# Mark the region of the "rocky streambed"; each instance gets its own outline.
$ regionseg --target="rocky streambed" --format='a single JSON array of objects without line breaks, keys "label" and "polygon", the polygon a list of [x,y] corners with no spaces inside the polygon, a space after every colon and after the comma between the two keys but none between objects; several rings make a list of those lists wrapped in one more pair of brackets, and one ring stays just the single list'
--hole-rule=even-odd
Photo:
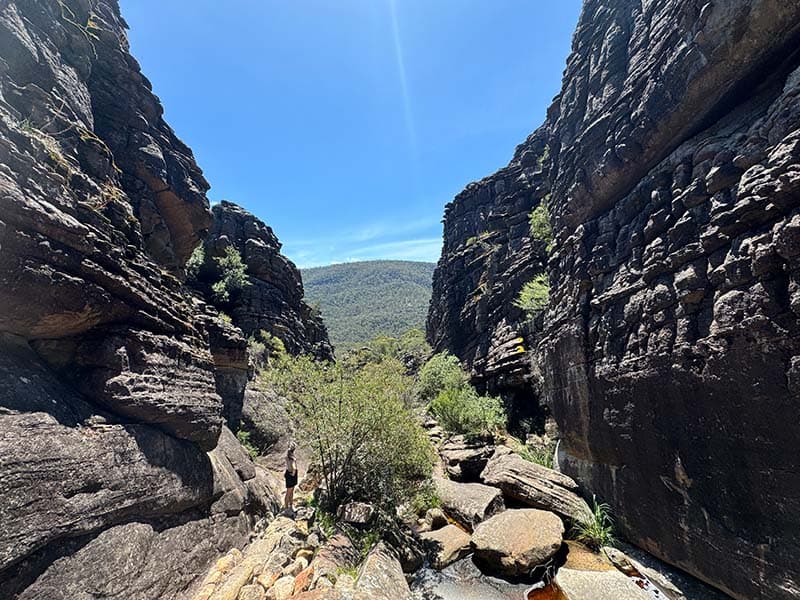
[{"label": "rocky streambed", "polygon": [[[233,550],[219,560],[188,597],[192,600],[317,600],[716,600],[724,596],[632,547],[604,548],[598,553],[568,538],[571,523],[591,518],[592,513],[573,480],[555,471],[526,460],[503,445],[452,437],[439,441],[441,475],[432,479],[442,506],[430,509],[415,522],[390,519],[390,524],[377,525],[375,511],[368,505],[353,503],[340,508],[338,528],[330,529],[312,506],[301,506],[295,515],[265,518],[245,551]],[[369,531],[380,531],[382,540],[376,544],[365,543]]]}]

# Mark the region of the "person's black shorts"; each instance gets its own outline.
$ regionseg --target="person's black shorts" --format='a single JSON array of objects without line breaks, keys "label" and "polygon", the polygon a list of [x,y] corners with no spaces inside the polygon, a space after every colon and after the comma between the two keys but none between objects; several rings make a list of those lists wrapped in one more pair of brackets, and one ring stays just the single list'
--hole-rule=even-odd
[{"label": "person's black shorts", "polygon": [[293,474],[288,471],[284,472],[286,488],[288,489],[294,487],[298,484],[298,480],[297,471]]}]

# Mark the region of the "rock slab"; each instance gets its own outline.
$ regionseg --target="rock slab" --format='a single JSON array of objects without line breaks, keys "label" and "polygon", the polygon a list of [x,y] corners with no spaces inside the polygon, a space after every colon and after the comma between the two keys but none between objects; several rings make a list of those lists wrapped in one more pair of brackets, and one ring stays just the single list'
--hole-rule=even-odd
[{"label": "rock slab", "polygon": [[475,560],[489,572],[515,577],[529,575],[535,568],[545,563],[556,554],[562,545],[564,528],[560,518],[555,514],[535,509],[510,509],[496,515],[478,525],[473,533],[471,542],[475,552]]}]

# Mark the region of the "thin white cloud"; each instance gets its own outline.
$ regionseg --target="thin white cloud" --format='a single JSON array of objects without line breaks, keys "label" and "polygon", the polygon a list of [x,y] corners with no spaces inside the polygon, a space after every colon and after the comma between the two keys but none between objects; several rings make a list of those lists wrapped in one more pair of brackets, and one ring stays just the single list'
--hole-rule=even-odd
[{"label": "thin white cloud", "polygon": [[387,242],[360,247],[352,247],[345,249],[340,253],[310,254],[295,254],[289,257],[294,259],[300,268],[308,268],[330,264],[371,260],[403,260],[429,262],[436,262],[439,257],[442,245],[442,238],[424,238]]}]

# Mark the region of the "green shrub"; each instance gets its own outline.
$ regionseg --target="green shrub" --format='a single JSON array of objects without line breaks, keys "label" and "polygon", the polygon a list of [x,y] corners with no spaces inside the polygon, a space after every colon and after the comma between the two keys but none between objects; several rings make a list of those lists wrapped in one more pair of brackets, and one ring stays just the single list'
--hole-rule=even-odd
[{"label": "green shrub", "polygon": [[440,508],[442,504],[441,500],[436,491],[432,481],[427,480],[418,487],[410,502],[409,509],[417,516],[422,515],[428,510],[432,508]]},{"label": "green shrub", "polygon": [[240,443],[248,452],[253,459],[257,458],[259,456],[259,452],[257,448],[251,443],[250,438],[251,432],[242,429],[243,423],[240,423],[240,428],[236,435]]},{"label": "green shrub", "polygon": [[248,338],[248,354],[253,363],[254,367],[257,372],[276,361],[287,353],[284,343],[280,338],[264,330],[260,330]]},{"label": "green shrub", "polygon": [[540,465],[549,469],[553,469],[553,460],[555,449],[555,443],[552,442],[545,446],[538,446],[532,447],[522,443],[511,435],[507,440],[507,445],[524,459],[530,462]]},{"label": "green shrub", "polygon": [[196,280],[205,261],[205,256],[204,247],[201,242],[194,250],[187,261],[185,268],[187,278],[191,280]]},{"label": "green shrub", "polygon": [[517,299],[514,304],[525,311],[529,316],[533,316],[542,311],[546,308],[549,301],[549,282],[545,274],[539,274],[524,285]]},{"label": "green shrub", "polygon": [[548,253],[552,251],[553,243],[553,233],[548,210],[545,202],[543,199],[531,213],[529,218],[531,235],[534,240],[544,243]]},{"label": "green shrub", "polygon": [[247,278],[246,268],[237,249],[231,246],[226,247],[224,256],[214,258],[221,273],[221,279],[211,286],[215,299],[220,302],[225,302],[229,301],[231,292],[238,291],[251,284]]},{"label": "green shrub", "polygon": [[462,368],[458,358],[446,352],[436,354],[421,368],[418,378],[418,391],[421,399],[426,402],[434,400],[441,392],[451,389],[458,390],[467,386],[469,378]]},{"label": "green shrub", "polygon": [[500,400],[496,398],[478,395],[472,387],[451,388],[442,390],[431,404],[430,409],[444,429],[450,432],[474,436],[492,433],[505,425],[506,417],[504,409]]},{"label": "green shrub", "polygon": [[349,499],[370,502],[391,512],[402,502],[412,495],[418,482],[427,478],[432,471],[433,451],[429,439],[415,417],[406,406],[408,391],[413,387],[402,363],[394,358],[361,366],[315,362],[309,358],[284,356],[263,374],[266,383],[291,401],[289,408],[298,424],[298,435],[312,450],[321,469],[326,493],[324,507],[331,511]]},{"label": "green shrub", "polygon": [[576,540],[596,550],[598,550],[604,546],[612,546],[616,543],[616,539],[614,535],[614,526],[609,504],[603,503],[599,503],[594,495],[593,497],[593,505],[592,516],[588,521],[575,523],[572,530],[572,537]]}]

